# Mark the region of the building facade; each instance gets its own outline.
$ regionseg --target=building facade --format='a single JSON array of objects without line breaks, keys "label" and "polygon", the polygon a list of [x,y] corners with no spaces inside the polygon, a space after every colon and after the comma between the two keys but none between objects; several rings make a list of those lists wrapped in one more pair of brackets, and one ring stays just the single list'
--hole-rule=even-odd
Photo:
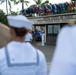
[{"label": "building facade", "polygon": [[74,13],[70,13],[62,14],[50,15],[38,17],[29,17],[30,20],[34,22],[34,28],[39,27],[39,26],[44,28],[45,32],[45,43],[48,44],[55,44],[56,43],[56,39],[59,32],[61,28],[65,25],[71,20],[76,20],[76,12]]}]

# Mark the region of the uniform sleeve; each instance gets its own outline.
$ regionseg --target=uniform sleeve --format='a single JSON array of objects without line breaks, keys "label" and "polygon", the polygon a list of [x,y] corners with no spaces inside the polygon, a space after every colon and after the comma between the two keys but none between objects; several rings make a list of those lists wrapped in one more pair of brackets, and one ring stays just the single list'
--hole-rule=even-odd
[{"label": "uniform sleeve", "polygon": [[74,55],[74,50],[72,38],[71,33],[67,30],[69,29],[62,29],[62,30],[59,35],[58,37],[56,46],[55,51],[51,65],[50,74],[48,75],[76,75],[75,72],[76,68],[75,70],[76,65],[75,56],[74,58],[75,53]]},{"label": "uniform sleeve", "polygon": [[37,75],[47,75],[47,66],[45,56],[44,55],[40,57],[40,62],[39,65],[40,63],[37,73]]}]

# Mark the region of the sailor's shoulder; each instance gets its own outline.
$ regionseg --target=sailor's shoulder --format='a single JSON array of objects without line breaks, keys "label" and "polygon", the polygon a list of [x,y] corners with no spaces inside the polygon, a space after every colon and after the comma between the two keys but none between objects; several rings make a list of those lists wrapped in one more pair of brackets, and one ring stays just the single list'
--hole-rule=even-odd
[{"label": "sailor's shoulder", "polygon": [[38,49],[37,51],[39,56],[40,60],[41,61],[45,59],[45,56],[43,52]]},{"label": "sailor's shoulder", "polygon": [[64,32],[67,31],[65,32],[72,31],[75,29],[76,29],[76,25],[75,24],[71,26],[67,24],[67,25],[64,26],[64,27],[60,30]]}]

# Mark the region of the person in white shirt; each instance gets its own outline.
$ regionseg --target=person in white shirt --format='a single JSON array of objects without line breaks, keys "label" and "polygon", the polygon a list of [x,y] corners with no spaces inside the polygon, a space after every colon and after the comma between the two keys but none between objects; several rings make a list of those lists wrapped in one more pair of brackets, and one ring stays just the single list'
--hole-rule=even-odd
[{"label": "person in white shirt", "polygon": [[43,47],[45,42],[45,38],[44,40],[45,36],[44,32],[42,32],[41,35],[41,46]]},{"label": "person in white shirt", "polygon": [[12,41],[2,48],[0,50],[0,75],[47,75],[46,59],[45,58],[44,54],[39,50],[35,48],[29,43],[27,41],[25,44],[25,35],[26,35],[28,31],[26,30],[28,29],[34,24],[26,18],[27,17],[20,15],[16,15],[18,16],[7,16],[8,21],[10,28],[10,34]]},{"label": "person in white shirt", "polygon": [[25,42],[29,42],[32,43],[32,38],[33,40],[32,34],[28,32],[25,36]]},{"label": "person in white shirt", "polygon": [[48,75],[76,75],[76,32],[75,34],[76,30],[76,23],[72,26],[68,26],[70,25],[63,27],[58,36],[56,46],[55,51],[51,65],[50,74]]}]

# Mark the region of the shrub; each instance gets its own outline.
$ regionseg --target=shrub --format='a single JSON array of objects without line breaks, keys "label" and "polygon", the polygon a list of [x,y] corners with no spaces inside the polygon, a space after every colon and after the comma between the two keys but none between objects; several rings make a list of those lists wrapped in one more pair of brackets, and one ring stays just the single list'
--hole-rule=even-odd
[{"label": "shrub", "polygon": [[4,11],[0,9],[0,22],[4,24],[8,25],[6,16],[8,16],[3,12]]}]

